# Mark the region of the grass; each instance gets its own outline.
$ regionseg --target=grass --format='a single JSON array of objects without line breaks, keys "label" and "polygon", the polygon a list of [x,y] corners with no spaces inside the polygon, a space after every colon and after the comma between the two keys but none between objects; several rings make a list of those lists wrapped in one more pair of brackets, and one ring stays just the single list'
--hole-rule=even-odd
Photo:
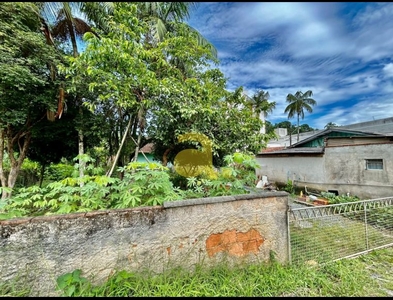
[{"label": "grass", "polygon": [[368,211],[367,216],[367,227],[364,218],[364,211],[355,211],[349,212],[339,215],[327,215],[314,218],[299,220],[290,220],[291,254],[293,263],[303,263],[309,261],[314,261],[321,263],[341,258],[392,243],[393,243],[393,229],[391,225],[391,216],[384,215],[385,208],[381,208]]},{"label": "grass", "polygon": [[208,270],[201,267],[196,269],[194,274],[180,268],[172,270],[160,275],[127,273],[123,271],[116,274],[101,286],[89,287],[78,296],[213,296],[384,296],[388,295],[386,289],[393,289],[392,264],[385,264],[386,260],[393,263],[393,248],[375,251],[365,256],[354,259],[349,259],[318,266],[300,265],[283,265],[276,262],[232,268],[224,264]]},{"label": "grass", "polygon": [[[209,270],[198,266],[193,273],[180,268],[169,271],[159,275],[144,273],[137,274],[124,271],[117,272],[102,285],[94,286],[88,282],[81,285],[79,281],[72,296],[90,296],[103,297],[116,296],[120,297],[143,296],[272,296],[388,296],[393,294],[393,247],[373,251],[357,258],[345,259],[325,264],[312,266],[307,264],[295,265],[283,265],[274,261],[269,263],[257,264],[240,267],[229,267],[225,265],[219,265]],[[28,290],[19,290],[11,286],[2,284],[0,288],[0,296],[28,296]]]},{"label": "grass", "polygon": [[30,295],[30,289],[27,287],[20,284],[19,284],[14,280],[13,282],[1,283],[0,284],[0,297],[26,297]]}]

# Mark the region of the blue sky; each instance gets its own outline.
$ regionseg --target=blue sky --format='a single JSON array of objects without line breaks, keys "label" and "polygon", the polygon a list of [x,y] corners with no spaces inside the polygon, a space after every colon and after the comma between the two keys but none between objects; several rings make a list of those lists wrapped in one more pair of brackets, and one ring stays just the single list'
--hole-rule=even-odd
[{"label": "blue sky", "polygon": [[[270,92],[270,101],[276,101],[276,108],[266,119],[274,124],[289,119],[284,112],[287,105],[286,96],[290,93],[313,91],[313,98],[318,102],[311,113],[305,112],[305,118],[299,122],[321,130],[329,122],[344,125],[380,119],[393,116],[393,3],[389,2],[376,3],[372,2],[240,2],[200,2],[190,12],[189,25],[196,29],[218,49],[219,67],[228,79],[228,89],[233,90],[241,85],[250,97],[259,89]],[[296,118],[290,118],[291,123],[296,125]]]}]

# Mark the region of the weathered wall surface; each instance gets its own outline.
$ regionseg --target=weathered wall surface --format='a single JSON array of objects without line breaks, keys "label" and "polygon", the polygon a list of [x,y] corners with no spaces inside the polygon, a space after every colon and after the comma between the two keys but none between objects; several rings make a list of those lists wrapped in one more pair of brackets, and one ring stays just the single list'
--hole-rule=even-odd
[{"label": "weathered wall surface", "polygon": [[[288,179],[294,180],[295,185],[324,191],[335,190],[342,194],[350,193],[352,195],[356,195],[363,199],[372,199],[376,198],[389,197],[393,195],[393,153],[391,144],[372,144],[368,145],[345,146],[333,147],[326,147],[325,152],[323,157],[309,157],[293,156],[285,157],[261,156],[257,157],[257,161],[261,167],[256,174],[267,175],[269,182],[277,182],[286,183]],[[365,170],[365,159],[383,159],[384,170]]]},{"label": "weathered wall surface", "polygon": [[261,157],[257,157],[257,161],[260,167],[256,172],[257,175],[266,175],[269,182],[280,182],[285,183],[289,180],[295,181],[314,182],[323,182],[325,175],[325,161],[324,157],[318,156],[292,156],[284,157],[265,156]]},{"label": "weathered wall surface", "polygon": [[82,269],[82,275],[96,283],[103,282],[114,270],[141,271],[145,269],[157,272],[176,266],[183,266],[191,269],[196,263],[211,266],[223,260],[232,264],[268,261],[270,251],[274,251],[279,261],[284,262],[288,260],[287,212],[288,196],[287,192],[264,192],[257,195],[244,195],[195,199],[167,202],[163,206],[118,210],[113,210],[43,217],[28,218],[0,221],[0,281],[15,280],[19,275],[26,284],[32,285],[34,295],[43,296],[55,296],[56,277],[78,269]]},{"label": "weathered wall surface", "polygon": [[[369,198],[376,198],[393,196],[393,153],[391,144],[371,144],[369,145],[348,146],[334,147],[329,147],[325,148],[325,166],[327,175],[326,180],[327,183],[337,183],[338,188],[353,195],[357,195],[364,199]],[[383,170],[366,170],[365,159],[383,159]]]}]

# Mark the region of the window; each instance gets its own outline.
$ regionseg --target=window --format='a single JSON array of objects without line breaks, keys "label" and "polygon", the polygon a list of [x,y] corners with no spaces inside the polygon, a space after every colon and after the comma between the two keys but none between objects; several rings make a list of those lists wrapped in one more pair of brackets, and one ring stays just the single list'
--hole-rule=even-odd
[{"label": "window", "polygon": [[366,159],[366,169],[369,170],[383,170],[383,159]]}]

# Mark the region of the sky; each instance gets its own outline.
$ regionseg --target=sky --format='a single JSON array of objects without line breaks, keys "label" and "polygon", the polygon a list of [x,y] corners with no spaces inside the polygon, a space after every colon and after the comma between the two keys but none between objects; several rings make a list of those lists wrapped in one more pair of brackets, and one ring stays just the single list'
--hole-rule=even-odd
[{"label": "sky", "polygon": [[387,2],[252,2],[199,2],[190,11],[189,25],[199,32],[218,49],[219,68],[228,79],[226,88],[230,91],[242,86],[249,97],[259,90],[267,91],[270,95],[269,102],[276,102],[276,109],[265,118],[273,124],[288,120],[295,126],[297,122],[296,117],[288,119],[288,114],[283,112],[287,106],[286,97],[289,93],[313,91],[312,98],[317,102],[312,113],[305,111],[304,119],[300,119],[300,124],[306,124],[315,129],[323,129],[327,123],[332,122],[340,126],[386,118],[393,116],[393,2]]}]

